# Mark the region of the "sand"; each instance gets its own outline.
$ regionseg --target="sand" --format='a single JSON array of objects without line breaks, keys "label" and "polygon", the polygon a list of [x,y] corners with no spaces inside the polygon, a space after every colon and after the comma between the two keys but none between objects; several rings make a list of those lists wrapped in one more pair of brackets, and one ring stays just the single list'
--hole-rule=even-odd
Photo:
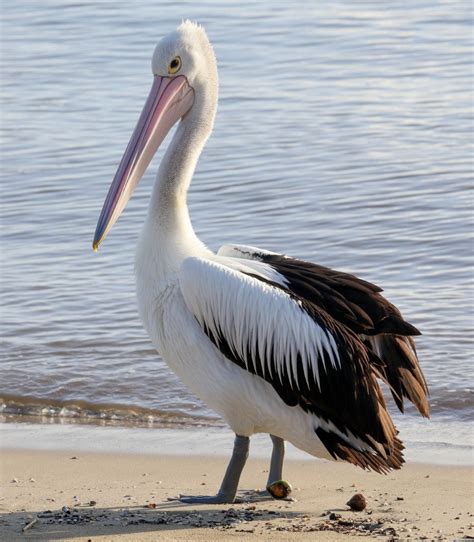
[{"label": "sand", "polygon": [[[249,540],[302,540],[343,541],[364,535],[366,540],[460,540],[474,536],[473,473],[472,468],[413,464],[406,465],[403,470],[383,476],[365,472],[346,464],[317,461],[286,461],[285,476],[292,484],[294,501],[265,500],[253,490],[264,487],[268,466],[266,461],[250,458],[241,480],[241,489],[249,491],[250,502],[230,505],[186,505],[166,499],[180,494],[212,494],[217,490],[227,459],[211,457],[94,453],[59,451],[2,450],[2,482],[0,530],[1,540],[135,541],[190,540],[194,541]],[[369,504],[364,512],[351,512],[345,504],[358,491],[365,495]],[[22,528],[35,518],[39,520],[23,534]]]}]

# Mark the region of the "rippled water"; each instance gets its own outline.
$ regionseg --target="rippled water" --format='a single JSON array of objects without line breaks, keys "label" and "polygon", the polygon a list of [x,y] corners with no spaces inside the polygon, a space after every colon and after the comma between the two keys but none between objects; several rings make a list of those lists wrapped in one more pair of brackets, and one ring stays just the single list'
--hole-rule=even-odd
[{"label": "rippled water", "polygon": [[117,404],[117,419],[128,404],[143,407],[148,420],[171,412],[171,419],[219,423],[217,417],[185,390],[152,349],[136,313],[133,273],[134,249],[161,152],[153,162],[129,206],[97,255],[91,251],[91,240],[105,195],[150,87],[150,56],[158,39],[186,17],[199,20],[207,29],[219,59],[220,105],[215,130],[200,161],[189,198],[194,227],[205,242],[214,249],[227,242],[254,244],[349,271],[384,287],[387,295],[424,334],[418,342],[420,357],[431,388],[434,422],[469,422],[471,401],[473,297],[472,288],[472,130],[469,2],[313,2],[178,2],[88,2],[24,0],[3,5],[2,72],[2,268],[1,272],[2,340],[1,385],[11,412],[33,413],[35,400],[25,403],[24,397],[39,398],[42,413],[75,415],[75,400],[86,401],[84,410],[93,412],[99,403],[113,406],[100,412],[106,418]]}]

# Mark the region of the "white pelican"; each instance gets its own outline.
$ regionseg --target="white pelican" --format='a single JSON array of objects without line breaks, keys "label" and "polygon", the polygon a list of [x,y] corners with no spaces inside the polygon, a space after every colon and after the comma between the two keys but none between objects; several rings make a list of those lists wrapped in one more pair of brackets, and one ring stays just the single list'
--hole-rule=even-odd
[{"label": "white pelican", "polygon": [[153,82],[151,91],[110,188],[99,219],[93,243],[96,250],[124,208],[161,142],[174,124],[180,121],[158,172],[136,254],[137,297],[140,315],[153,343],[168,365],[196,395],[225,419],[236,435],[232,457],[217,496],[181,497],[184,502],[211,503],[234,503],[240,475],[248,455],[249,437],[255,433],[269,433],[274,442],[268,484],[281,480],[285,440],[314,456],[343,460],[382,473],[402,467],[402,445],[385,405],[378,380],[386,383],[401,412],[405,398],[414,403],[423,416],[428,416],[427,387],[417,359],[412,337],[420,333],[403,319],[399,311],[380,294],[380,288],[349,274],[253,247],[227,244],[215,254],[196,237],[188,214],[187,193],[198,158],[213,127],[218,98],[218,80],[215,54],[203,28],[187,20],[157,45],[152,60]]}]

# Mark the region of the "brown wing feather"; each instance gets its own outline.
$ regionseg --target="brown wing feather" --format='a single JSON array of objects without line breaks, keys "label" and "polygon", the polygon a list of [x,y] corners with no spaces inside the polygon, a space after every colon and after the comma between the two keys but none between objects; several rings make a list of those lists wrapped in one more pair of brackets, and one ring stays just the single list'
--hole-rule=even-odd
[{"label": "brown wing feather", "polygon": [[[272,254],[262,256],[261,260],[273,267],[289,281],[289,289],[299,296],[316,303],[333,317],[356,333],[367,335],[376,335],[380,333],[390,333],[402,335],[421,335],[415,327],[404,320],[399,310],[380,294],[382,288],[347,273],[339,272],[326,267],[296,259]],[[309,287],[317,291],[319,295],[318,299],[312,298]]]},{"label": "brown wing feather", "polygon": [[321,308],[337,321],[365,339],[365,343],[383,362],[385,366],[381,375],[391,389],[395,401],[400,411],[404,411],[404,398],[412,402],[423,416],[429,417],[428,390],[427,385],[418,361],[412,336],[421,334],[414,326],[404,320],[399,310],[380,294],[381,288],[350,274],[339,272],[326,267],[296,259],[274,254],[263,254],[258,258],[275,268],[288,282],[288,289],[300,298],[305,299]]},{"label": "brown wing feather", "polygon": [[391,388],[394,399],[400,411],[404,412],[403,398],[407,399],[413,403],[421,414],[425,417],[429,417],[428,388],[423,374],[419,365],[413,339],[410,337],[405,337],[397,335],[381,334],[367,339],[372,348],[385,363],[384,376]]}]

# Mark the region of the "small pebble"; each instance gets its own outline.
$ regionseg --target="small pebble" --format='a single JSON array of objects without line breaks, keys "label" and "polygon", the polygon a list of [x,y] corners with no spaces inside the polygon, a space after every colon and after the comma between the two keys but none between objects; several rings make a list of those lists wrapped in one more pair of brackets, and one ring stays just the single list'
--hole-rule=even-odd
[{"label": "small pebble", "polygon": [[356,493],[346,504],[352,509],[350,510],[359,511],[363,511],[367,506],[367,500],[363,494],[359,493]]}]

